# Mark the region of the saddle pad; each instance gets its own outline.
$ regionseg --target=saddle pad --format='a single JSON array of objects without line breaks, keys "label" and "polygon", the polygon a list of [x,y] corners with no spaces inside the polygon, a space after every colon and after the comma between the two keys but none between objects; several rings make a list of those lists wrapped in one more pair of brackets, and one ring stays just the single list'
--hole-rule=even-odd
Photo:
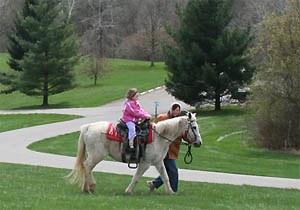
[{"label": "saddle pad", "polygon": [[112,140],[116,141],[120,141],[123,142],[123,137],[119,134],[121,133],[118,133],[113,125],[113,123],[109,123],[108,130],[107,128],[106,138]]},{"label": "saddle pad", "polygon": [[[110,140],[123,142],[123,137],[119,134],[121,133],[118,133],[113,125],[113,123],[109,123],[108,130],[107,128],[106,138]],[[149,129],[149,133],[148,138],[146,144],[148,144],[152,143],[153,139],[152,138],[152,129]],[[152,123],[150,123],[150,128],[152,128]]]}]

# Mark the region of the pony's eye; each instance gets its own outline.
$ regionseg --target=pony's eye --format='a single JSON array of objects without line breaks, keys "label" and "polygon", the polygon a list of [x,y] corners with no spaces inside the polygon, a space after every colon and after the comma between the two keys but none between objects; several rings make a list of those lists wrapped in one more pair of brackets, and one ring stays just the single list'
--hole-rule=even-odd
[{"label": "pony's eye", "polygon": [[198,128],[195,126],[192,128],[196,130]]}]

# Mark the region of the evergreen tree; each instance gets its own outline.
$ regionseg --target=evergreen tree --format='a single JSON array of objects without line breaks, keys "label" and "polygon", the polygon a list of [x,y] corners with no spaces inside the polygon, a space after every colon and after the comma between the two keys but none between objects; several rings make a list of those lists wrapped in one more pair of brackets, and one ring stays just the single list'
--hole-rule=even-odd
[{"label": "evergreen tree", "polygon": [[34,5],[36,4],[36,0],[26,0],[24,4],[24,9],[23,7],[22,15],[18,15],[15,22],[15,33],[11,35],[9,35],[10,47],[7,48],[11,58],[8,61],[9,66],[13,69],[17,71],[22,71],[21,67],[19,66],[18,61],[22,59],[25,53],[25,50],[20,42],[22,40],[32,41],[33,42],[30,37],[26,30],[21,25],[21,21],[26,18],[29,17],[35,17],[35,13],[33,9],[29,7],[31,6],[29,5]]},{"label": "evergreen tree", "polygon": [[[28,95],[32,95],[43,96],[43,105],[48,106],[48,96],[56,94],[71,89],[73,86],[73,76],[72,71],[73,67],[78,60],[77,51],[78,53],[78,46],[73,35],[73,27],[67,23],[66,19],[60,16],[60,8],[59,6],[60,0],[38,0],[33,4],[29,3],[24,5],[29,9],[31,15],[17,19],[20,21],[18,27],[19,29],[15,35],[15,39],[20,47],[20,53],[24,52],[24,55],[20,58],[11,58],[18,65],[13,69],[20,71],[15,87],[21,92]],[[24,31],[25,36],[20,35],[19,31]]]},{"label": "evergreen tree", "polygon": [[177,98],[182,100],[187,103],[193,105],[198,102],[202,102],[213,99],[215,102],[215,110],[221,110],[221,104],[220,97],[234,92],[252,77],[253,72],[253,68],[249,65],[249,61],[245,54],[252,39],[250,35],[250,26],[245,30],[241,30],[237,28],[230,30],[228,26],[231,20],[231,10],[232,4],[231,0],[190,0],[185,8],[177,7],[177,13],[179,20],[177,29],[173,28],[166,28],[169,34],[175,42],[175,46],[166,43],[164,47],[164,52],[166,59],[167,70],[169,71],[169,76],[166,82],[167,91]]},{"label": "evergreen tree", "polygon": [[[21,25],[22,20],[23,20],[28,17],[32,17],[36,16],[34,10],[29,6],[31,5],[35,5],[37,0],[25,0],[24,6],[21,14],[17,15],[16,19],[14,23],[15,32],[9,35],[8,34],[9,45],[8,49],[7,49],[10,55],[10,57],[8,61],[8,65],[10,66],[12,70],[19,72],[23,70],[22,69],[19,64],[19,61],[24,57],[25,51],[24,47],[22,45],[22,40],[25,40],[34,42],[29,35],[25,29]],[[16,90],[17,90],[16,85],[16,80],[18,77],[18,75],[13,73],[1,73],[0,76],[1,76],[0,83],[4,84],[5,86],[9,88],[1,92],[2,93],[10,93]]]}]

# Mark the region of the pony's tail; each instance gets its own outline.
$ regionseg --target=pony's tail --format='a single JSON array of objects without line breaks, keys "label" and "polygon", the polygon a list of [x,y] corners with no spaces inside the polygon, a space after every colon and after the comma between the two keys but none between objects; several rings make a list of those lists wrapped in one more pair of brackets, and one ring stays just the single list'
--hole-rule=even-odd
[{"label": "pony's tail", "polygon": [[84,166],[83,164],[86,159],[86,154],[85,149],[86,151],[84,140],[84,135],[86,132],[88,127],[86,126],[85,126],[81,128],[81,131],[78,142],[78,147],[76,163],[71,173],[66,176],[67,179],[69,180],[70,184],[75,184],[77,183],[82,186],[85,182],[85,171]]}]

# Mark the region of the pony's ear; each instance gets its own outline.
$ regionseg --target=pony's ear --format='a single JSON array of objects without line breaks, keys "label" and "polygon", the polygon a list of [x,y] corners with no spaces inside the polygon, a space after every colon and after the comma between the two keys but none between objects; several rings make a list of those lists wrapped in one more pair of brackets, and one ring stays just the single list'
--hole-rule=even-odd
[{"label": "pony's ear", "polygon": [[189,119],[193,118],[192,117],[192,113],[190,111],[188,114]]}]

